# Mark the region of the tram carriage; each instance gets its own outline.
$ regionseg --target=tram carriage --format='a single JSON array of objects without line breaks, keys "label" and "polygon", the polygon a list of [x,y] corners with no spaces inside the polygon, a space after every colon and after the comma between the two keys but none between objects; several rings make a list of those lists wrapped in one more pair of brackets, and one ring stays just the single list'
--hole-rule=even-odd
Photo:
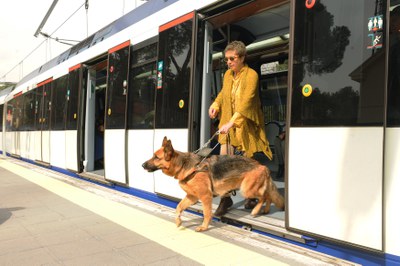
[{"label": "tram carriage", "polygon": [[[276,183],[285,195],[287,208],[284,212],[273,208],[270,214],[252,218],[239,202],[245,201],[239,196],[233,197],[237,207],[229,212],[224,220],[335,256],[364,264],[400,265],[400,217],[397,213],[396,202],[400,202],[400,170],[397,163],[400,159],[400,118],[395,110],[400,110],[400,104],[391,97],[399,96],[391,82],[396,74],[390,63],[393,55],[390,45],[396,39],[389,34],[390,12],[400,1],[378,0],[355,1],[339,0],[201,0],[152,0],[140,6],[24,77],[7,96],[0,97],[0,110],[2,114],[0,150],[6,155],[15,157],[62,172],[103,183],[157,202],[176,202],[185,195],[175,181],[159,172],[147,173],[141,166],[161,144],[163,136],[168,136],[178,151],[194,151],[207,142],[216,130],[216,121],[209,120],[207,110],[219,90],[226,67],[222,52],[228,41],[241,40],[248,46],[248,65],[259,73],[260,81],[259,87],[265,119],[267,135],[273,150],[275,136],[285,127],[287,132],[285,151],[285,179],[276,179],[277,158],[264,162],[272,171]],[[201,212],[195,205],[192,210]]]}]

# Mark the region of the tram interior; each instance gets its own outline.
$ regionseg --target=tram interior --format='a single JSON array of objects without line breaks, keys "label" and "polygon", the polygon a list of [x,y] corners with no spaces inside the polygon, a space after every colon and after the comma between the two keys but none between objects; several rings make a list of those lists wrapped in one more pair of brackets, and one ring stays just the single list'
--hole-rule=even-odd
[{"label": "tram interior", "polygon": [[104,176],[104,125],[105,103],[106,74],[107,75],[106,69],[102,69],[96,72],[96,76],[95,99],[95,146],[94,144],[95,150],[95,164],[94,169],[98,171],[102,171],[102,175]]},{"label": "tram interior", "polygon": [[[277,7],[267,8],[262,12],[246,16],[237,14],[245,14],[253,11],[239,8],[226,12],[209,20],[213,27],[213,61],[212,98],[216,97],[221,87],[223,75],[227,69],[226,64],[223,60],[222,52],[228,42],[235,40],[243,41],[247,46],[248,57],[247,61],[248,65],[259,73],[259,91],[264,115],[266,134],[275,158],[271,161],[266,158],[262,161],[271,170],[273,179],[281,194],[284,195],[285,185],[283,175],[278,176],[280,163],[282,158],[279,158],[279,148],[284,151],[284,141],[277,141],[278,134],[285,132],[288,70],[289,24],[289,3]],[[250,223],[255,219],[259,222],[274,223],[270,218],[284,220],[285,212],[272,206],[268,215],[263,215],[253,219],[250,215],[250,210],[244,208],[244,198],[238,193],[230,198],[235,202],[226,216],[235,220],[249,219]],[[220,197],[215,197],[214,201],[215,209],[219,205]],[[217,121],[213,121],[212,135],[216,129]],[[230,24],[225,24],[227,20]]]}]

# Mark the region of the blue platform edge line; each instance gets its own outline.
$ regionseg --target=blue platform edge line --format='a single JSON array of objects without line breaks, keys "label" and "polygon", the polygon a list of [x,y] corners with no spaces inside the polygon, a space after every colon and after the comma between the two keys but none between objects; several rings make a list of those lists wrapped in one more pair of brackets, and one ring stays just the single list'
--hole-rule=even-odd
[{"label": "blue platform edge line", "polygon": [[[400,266],[400,256],[363,250],[346,246],[341,246],[337,244],[322,240],[317,240],[311,237],[305,236],[301,236],[305,240],[305,244],[284,238],[258,230],[251,230],[254,232],[282,241],[306,248],[318,252],[342,259],[368,266]],[[156,194],[129,187],[126,187],[115,184],[109,186],[95,181],[80,177],[78,174],[61,168],[52,166],[46,167],[30,159],[20,158],[20,160],[46,168],[50,169],[69,176],[107,188],[112,189],[150,201],[172,208],[176,208],[178,202],[160,196]],[[202,215],[197,212],[189,211],[190,212],[202,216]],[[214,218],[215,221],[220,219]],[[11,156],[7,153],[8,156]]]}]

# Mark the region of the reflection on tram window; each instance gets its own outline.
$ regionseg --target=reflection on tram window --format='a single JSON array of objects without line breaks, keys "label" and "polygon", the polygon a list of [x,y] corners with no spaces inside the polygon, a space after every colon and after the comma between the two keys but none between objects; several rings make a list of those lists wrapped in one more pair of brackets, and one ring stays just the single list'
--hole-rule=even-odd
[{"label": "reflection on tram window", "polygon": [[160,84],[157,84],[156,97],[156,105],[155,128],[188,128],[188,108],[191,65],[192,29],[193,21],[189,20],[164,31],[159,33],[159,59],[163,64],[163,68],[159,70],[162,72]]},{"label": "reflection on tram window", "polygon": [[65,119],[64,121],[65,116],[64,114],[66,101],[67,89],[67,81],[68,83],[67,75],[65,75],[53,81],[52,99],[51,122],[51,129],[54,130],[64,130],[65,126]]},{"label": "reflection on tram window", "polygon": [[107,86],[107,94],[106,103],[107,107],[106,114],[106,124],[105,122],[106,129],[125,129],[126,102],[128,70],[129,55],[129,51],[130,47],[127,46],[119,50],[109,54],[109,60],[108,62],[109,66]]},{"label": "reflection on tram window", "polygon": [[387,115],[387,126],[400,126],[400,6],[392,6],[390,13],[389,38],[390,47],[389,48],[389,59],[388,80]]},{"label": "reflection on tram window", "polygon": [[128,108],[128,129],[150,129],[154,127],[154,99],[155,91],[156,69],[157,43],[153,43],[138,50],[133,52],[131,56],[132,68],[130,74]]},{"label": "reflection on tram window", "polygon": [[35,95],[34,91],[31,90],[24,94],[23,93],[24,101],[24,112],[23,110],[24,115],[23,128],[24,131],[30,131],[34,130],[35,116]]},{"label": "reflection on tram window", "polygon": [[[380,38],[384,37],[384,27],[375,33],[368,29],[366,19],[386,12],[383,4],[375,8],[375,0],[357,1],[340,0],[336,1],[321,0],[317,2],[315,7],[311,10],[307,9],[302,1],[296,2],[295,34],[294,41],[291,122],[292,126],[300,125],[319,126],[330,126],[383,125],[384,72],[385,66],[384,54],[385,48],[381,46],[372,46],[371,35],[380,34]],[[305,92],[303,88],[309,84]]]},{"label": "reflection on tram window", "polygon": [[[0,115],[0,132],[4,131],[3,130],[3,115]],[[0,105],[0,114],[3,114],[4,106],[5,105]]]}]

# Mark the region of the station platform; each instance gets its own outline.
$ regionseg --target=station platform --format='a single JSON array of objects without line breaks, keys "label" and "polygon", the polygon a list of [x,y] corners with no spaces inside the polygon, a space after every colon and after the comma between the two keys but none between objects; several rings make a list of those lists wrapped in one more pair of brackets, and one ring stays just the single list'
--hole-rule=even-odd
[{"label": "station platform", "polygon": [[174,221],[174,209],[96,184],[79,179],[9,157],[0,157],[0,265],[356,265],[356,264],[323,254],[282,241],[219,222],[213,221],[209,231],[198,233],[193,230],[201,223],[203,217],[189,212],[183,213],[183,226],[176,228]]}]

